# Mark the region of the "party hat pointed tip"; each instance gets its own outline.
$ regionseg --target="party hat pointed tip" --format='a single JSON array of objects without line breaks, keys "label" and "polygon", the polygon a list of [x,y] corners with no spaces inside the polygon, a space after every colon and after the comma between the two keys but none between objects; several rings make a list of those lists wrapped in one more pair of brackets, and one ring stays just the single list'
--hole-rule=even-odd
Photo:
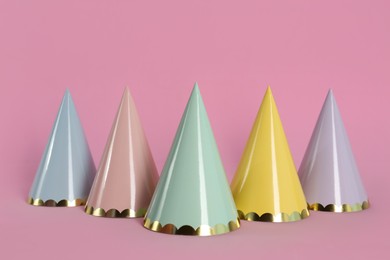
[{"label": "party hat pointed tip", "polygon": [[72,96],[68,87],[67,89],[66,87],[63,97],[64,100],[69,100],[67,99],[72,100]]},{"label": "party hat pointed tip", "polygon": [[125,97],[126,97],[131,95],[129,87],[126,85],[123,90],[122,96]]},{"label": "party hat pointed tip", "polygon": [[335,99],[334,94],[334,92],[332,88],[329,88],[327,95],[327,98],[334,100]]},{"label": "party hat pointed tip", "polygon": [[200,90],[200,89],[197,83],[195,83],[193,87],[191,92],[190,97],[189,99],[192,100],[197,100],[196,103],[200,100],[202,100],[202,96]]},{"label": "party hat pointed tip", "polygon": [[200,90],[197,82],[196,81],[193,87],[192,94],[200,95]]},{"label": "party hat pointed tip", "polygon": [[133,101],[133,99],[129,88],[126,86],[123,91],[121,100],[120,105],[120,106],[125,104],[132,103]]},{"label": "party hat pointed tip", "polygon": [[271,98],[269,99],[274,100],[273,93],[271,88],[268,84],[268,86],[265,93],[264,97],[267,98]]}]

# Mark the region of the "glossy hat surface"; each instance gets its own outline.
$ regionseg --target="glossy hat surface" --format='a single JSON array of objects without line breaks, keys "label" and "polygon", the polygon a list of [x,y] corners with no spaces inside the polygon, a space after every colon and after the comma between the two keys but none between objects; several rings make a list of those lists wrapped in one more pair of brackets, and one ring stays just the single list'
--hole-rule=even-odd
[{"label": "glossy hat surface", "polygon": [[299,171],[302,184],[308,203],[311,209],[316,210],[338,212],[360,211],[369,207],[368,197],[362,183],[345,128],[335,99],[332,91],[330,90],[327,96],[318,119]]},{"label": "glossy hat surface", "polygon": [[165,233],[207,236],[229,232],[240,227],[236,209],[217,147],[200,92],[196,83],[187,105],[176,134],[174,141],[146,216],[144,226],[151,230]]},{"label": "glossy hat surface", "polygon": [[237,170],[232,182],[231,186],[236,205],[242,219],[254,221],[286,222],[298,220],[307,217],[309,214],[304,196],[295,167],[275,102],[270,88],[268,88],[262,102]]},{"label": "glossy hat surface", "polygon": [[123,94],[121,102],[108,139],[85,209],[86,213],[97,216],[114,217],[143,217],[153,194],[158,178],[157,170],[145,135],[133,100],[127,87]]},{"label": "glossy hat surface", "polygon": [[95,172],[95,168],[89,148],[82,127],[69,91],[67,90],[64,96],[47,145],[30,191],[28,202],[33,205],[40,206],[76,206],[84,204],[89,192]]}]

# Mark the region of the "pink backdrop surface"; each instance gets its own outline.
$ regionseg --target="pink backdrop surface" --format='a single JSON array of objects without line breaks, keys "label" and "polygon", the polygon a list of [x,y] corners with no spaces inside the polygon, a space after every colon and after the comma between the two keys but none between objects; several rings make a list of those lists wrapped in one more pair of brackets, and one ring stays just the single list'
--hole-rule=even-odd
[{"label": "pink backdrop surface", "polygon": [[[390,206],[389,142],[390,30],[390,1],[382,1],[177,1],[10,1],[0,0],[0,87],[1,91],[0,114],[0,161],[0,259],[71,259],[121,259],[139,257],[198,259],[202,257],[247,258],[273,257],[282,259],[315,258],[389,258]],[[372,206],[365,212],[346,214],[314,213],[304,221],[283,224],[242,222],[242,229],[226,235],[204,238],[166,235],[150,232],[143,228],[141,219],[111,219],[92,217],[84,214],[82,208],[38,208],[27,205],[26,199],[58,109],[65,87],[71,91],[97,165],[100,159],[124,86],[129,86],[135,101],[159,171],[161,171],[194,81],[199,83],[229,180],[233,176],[267,85],[271,85],[295,162],[299,166],[328,89],[333,87]]]}]

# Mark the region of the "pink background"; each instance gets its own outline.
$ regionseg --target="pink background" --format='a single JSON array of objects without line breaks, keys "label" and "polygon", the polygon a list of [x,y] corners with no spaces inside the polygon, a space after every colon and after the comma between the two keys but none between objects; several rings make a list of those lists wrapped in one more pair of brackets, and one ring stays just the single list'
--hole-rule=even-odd
[{"label": "pink background", "polygon": [[[389,257],[390,206],[389,142],[390,28],[389,1],[209,1],[67,1],[0,1],[0,87],[1,91],[0,114],[1,121],[0,170],[0,259],[23,259],[36,258],[83,259],[101,258],[120,259],[136,257],[184,257],[188,258],[211,257],[270,257],[294,259],[310,255],[314,258]],[[300,163],[328,88],[333,88],[373,207],[364,212],[348,214],[313,213],[311,217],[301,222],[281,224],[242,222],[242,229],[227,235],[205,238],[162,235],[144,230],[141,219],[132,220],[95,218],[84,214],[81,208],[36,208],[26,204],[27,195],[66,87],[71,91],[97,165],[125,85],[129,86],[138,108],[157,166],[161,170],[192,87],[195,81],[199,83],[229,180],[234,173],[267,84],[271,85],[297,167]]]}]

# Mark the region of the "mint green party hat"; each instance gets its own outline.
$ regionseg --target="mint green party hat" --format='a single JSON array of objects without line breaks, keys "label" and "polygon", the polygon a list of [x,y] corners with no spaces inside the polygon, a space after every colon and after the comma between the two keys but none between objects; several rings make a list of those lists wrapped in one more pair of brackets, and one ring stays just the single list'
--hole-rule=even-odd
[{"label": "mint green party hat", "polygon": [[144,220],[144,227],[150,230],[163,233],[204,236],[216,235],[232,231],[239,228],[240,224],[234,202],[225,173],[203,101],[197,84],[195,84],[180,123],[172,146],[150,205]]}]

